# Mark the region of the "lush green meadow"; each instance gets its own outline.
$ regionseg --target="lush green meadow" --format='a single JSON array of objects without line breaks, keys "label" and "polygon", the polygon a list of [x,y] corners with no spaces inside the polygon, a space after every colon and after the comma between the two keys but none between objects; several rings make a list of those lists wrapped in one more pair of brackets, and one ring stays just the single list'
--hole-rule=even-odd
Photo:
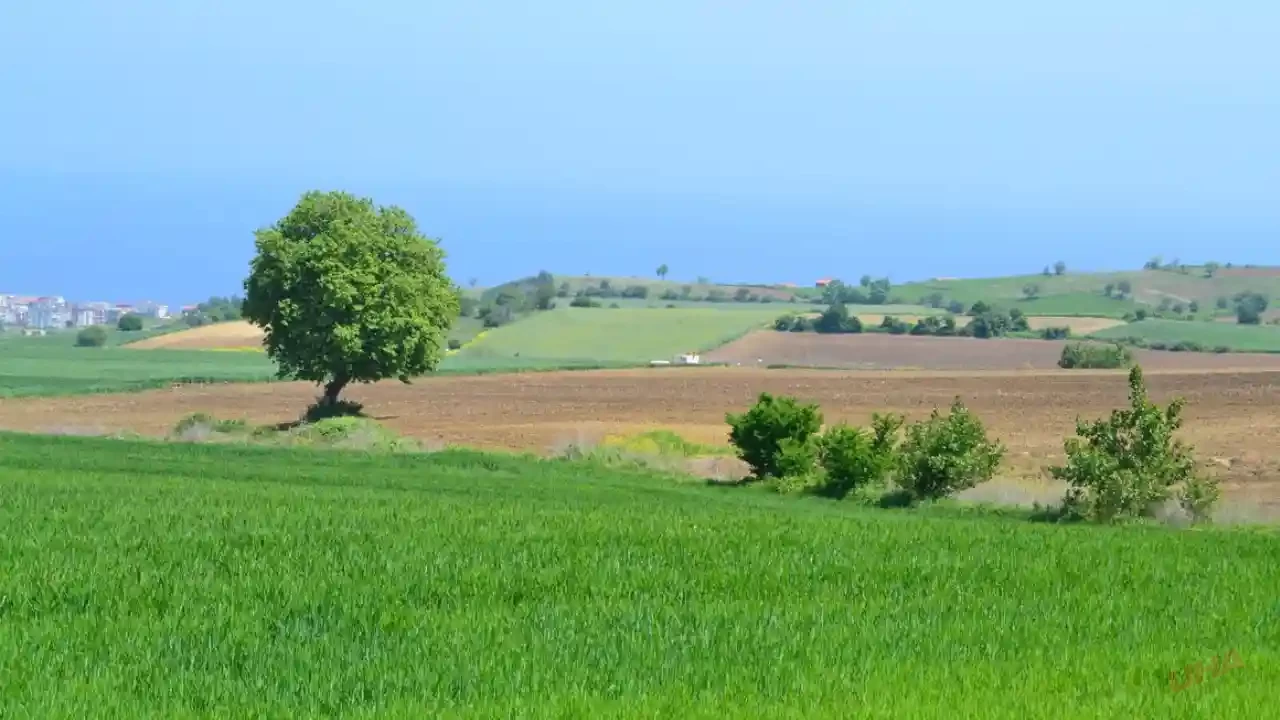
[{"label": "lush green meadow", "polygon": [[[450,451],[423,456],[0,435],[0,678],[0,717],[651,717],[1263,717],[1280,679],[1280,539],[1260,532],[1059,526],[979,513],[883,510],[678,482],[674,477],[591,464]],[[1244,666],[1174,694],[1169,671],[1236,650]]]},{"label": "lush green meadow", "polygon": [[713,307],[695,308],[564,308],[534,314],[515,323],[488,331],[448,359],[442,366],[446,369],[481,368],[511,365],[573,365],[642,364],[654,359],[670,359],[682,352],[709,350],[771,322],[789,305],[756,304],[752,307],[729,311]]},{"label": "lush green meadow", "polygon": [[1265,325],[1240,325],[1235,323],[1208,321],[1184,321],[1152,319],[1106,329],[1092,334],[1095,338],[1113,340],[1136,338],[1148,344],[1157,343],[1172,345],[1182,342],[1194,342],[1210,350],[1221,347],[1237,352],[1280,352],[1280,327]]},{"label": "lush green meadow", "polygon": [[0,398],[36,395],[57,395],[136,390],[160,387],[177,382],[217,382],[269,380],[274,377],[275,365],[262,353],[238,352],[159,350],[134,350],[117,347],[89,348],[74,347],[74,338],[59,336],[0,340]]}]

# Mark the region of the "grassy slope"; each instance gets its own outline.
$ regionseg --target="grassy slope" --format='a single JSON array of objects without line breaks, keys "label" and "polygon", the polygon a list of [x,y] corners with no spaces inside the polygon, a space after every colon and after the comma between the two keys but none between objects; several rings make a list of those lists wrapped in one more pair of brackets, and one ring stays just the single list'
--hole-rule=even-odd
[{"label": "grassy slope", "polygon": [[[1213,278],[1205,278],[1197,268],[1185,275],[1169,271],[1144,271],[1101,273],[1068,273],[1062,276],[1027,275],[995,278],[924,281],[906,284],[896,287],[893,294],[915,301],[940,291],[948,300],[957,299],[968,304],[981,300],[999,305],[1012,306],[1023,301],[1023,288],[1028,284],[1039,285],[1041,299],[1022,305],[1029,314],[1094,315],[1117,317],[1139,306],[1158,306],[1165,297],[1182,302],[1198,301],[1205,316],[1215,311],[1215,302],[1218,297],[1231,297],[1242,291],[1251,289],[1280,299],[1280,277],[1239,277],[1225,270]],[[1127,279],[1133,287],[1133,300],[1116,300],[1104,297],[1102,290],[1109,283],[1117,283]],[[1052,303],[1052,312],[1046,311]]]},{"label": "grassy slope", "polygon": [[1280,326],[1250,326],[1219,322],[1161,320],[1146,320],[1093,333],[1092,337],[1110,339],[1140,338],[1148,342],[1160,342],[1171,344],[1183,341],[1197,342],[1209,349],[1221,346],[1235,351],[1254,352],[1280,352]]},{"label": "grassy slope", "polygon": [[489,367],[496,365],[526,366],[570,364],[638,364],[654,359],[670,359],[681,352],[710,349],[770,322],[786,310],[777,304],[756,305],[752,309],[722,310],[715,307],[662,309],[563,308],[533,315],[516,323],[489,331],[446,361],[444,368]]},{"label": "grassy slope", "polygon": [[[659,476],[579,464],[451,452],[426,457],[312,452],[0,435],[0,473],[6,483],[0,528],[0,715],[51,717],[333,716],[382,717],[1009,717],[1264,717],[1275,687],[1280,686],[1279,539],[1261,533],[1060,527],[1004,518],[879,511],[673,482]],[[1245,665],[1176,695],[1169,690],[1169,671],[1235,649]]]}]

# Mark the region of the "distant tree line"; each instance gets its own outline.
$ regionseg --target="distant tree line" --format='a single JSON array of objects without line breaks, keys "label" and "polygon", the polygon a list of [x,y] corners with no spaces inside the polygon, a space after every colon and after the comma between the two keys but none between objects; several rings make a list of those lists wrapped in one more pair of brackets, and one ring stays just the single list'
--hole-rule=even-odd
[{"label": "distant tree line", "polygon": [[197,327],[205,325],[242,319],[243,309],[243,297],[233,295],[228,297],[214,296],[205,301],[198,304],[195,308],[184,313],[182,321],[190,327]]},{"label": "distant tree line", "polygon": [[[982,302],[975,303],[969,312],[971,322],[961,327],[955,315],[927,316],[913,324],[891,315],[885,316],[876,328],[867,328],[856,315],[851,315],[844,303],[832,304],[815,319],[793,314],[782,315],[775,320],[774,329],[783,332],[813,332],[823,334],[853,334],[865,332],[880,332],[898,335],[974,337],[984,339],[1002,337],[1015,333],[1026,333],[1030,331],[1028,319],[1020,309],[1015,308],[1005,312],[999,312]],[[1066,328],[1053,328],[1051,334],[1041,334],[1048,339],[1057,339],[1069,332]]]}]

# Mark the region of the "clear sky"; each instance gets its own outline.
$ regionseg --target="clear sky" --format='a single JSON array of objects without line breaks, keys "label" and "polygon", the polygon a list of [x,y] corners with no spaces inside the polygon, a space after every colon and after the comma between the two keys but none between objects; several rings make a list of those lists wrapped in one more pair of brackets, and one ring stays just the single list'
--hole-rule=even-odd
[{"label": "clear sky", "polygon": [[252,0],[8,0],[0,12],[0,292],[57,292],[79,298],[190,300],[237,291],[252,252],[252,230],[281,216],[306,188],[344,189],[407,207],[428,234],[443,238],[454,277],[490,283],[534,272],[646,274],[665,261],[676,278],[806,282],[819,275],[887,274],[897,279],[1033,271],[1059,258],[1079,268],[1134,267],[1151,255],[1280,264],[1280,4],[1270,0],[984,0],[626,1]]}]

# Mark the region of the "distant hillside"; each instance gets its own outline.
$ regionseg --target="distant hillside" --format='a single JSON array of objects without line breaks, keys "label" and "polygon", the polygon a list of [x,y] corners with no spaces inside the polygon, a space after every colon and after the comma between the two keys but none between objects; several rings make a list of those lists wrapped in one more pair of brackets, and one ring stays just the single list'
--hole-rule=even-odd
[{"label": "distant hillside", "polygon": [[[1280,294],[1280,268],[1175,265],[1123,272],[1074,272],[1064,266],[1029,275],[969,279],[939,278],[894,285],[888,280],[864,276],[849,280],[833,279],[822,287],[800,287],[778,284],[728,284],[708,281],[688,282],[647,277],[564,276],[546,272],[485,289],[466,313],[496,328],[547,309],[571,307],[678,308],[709,308],[723,311],[749,309],[765,311],[771,303],[780,314],[792,308],[813,311],[838,298],[849,306],[872,306],[893,314],[966,313],[977,303],[984,303],[1000,313],[1016,308],[1029,317],[1054,318],[1077,317],[1137,321],[1153,319],[1172,321],[1213,320],[1235,323],[1236,298],[1242,293],[1257,293],[1269,299]],[[1261,317],[1262,324],[1280,319],[1274,303]]]}]

